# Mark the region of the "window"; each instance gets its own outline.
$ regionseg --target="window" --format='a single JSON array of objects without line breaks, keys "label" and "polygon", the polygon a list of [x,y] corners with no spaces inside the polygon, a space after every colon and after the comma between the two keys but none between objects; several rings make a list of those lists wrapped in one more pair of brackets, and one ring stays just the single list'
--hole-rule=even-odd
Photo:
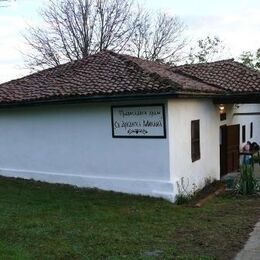
[{"label": "window", "polygon": [[200,159],[200,121],[198,120],[195,120],[191,121],[191,156],[192,162],[193,162]]},{"label": "window", "polygon": [[246,127],[244,124],[242,127],[242,141],[243,143],[246,142]]},{"label": "window", "polygon": [[226,120],[226,113],[220,113],[220,121],[222,121]]},{"label": "window", "polygon": [[253,122],[251,122],[250,125],[250,138],[253,138]]}]

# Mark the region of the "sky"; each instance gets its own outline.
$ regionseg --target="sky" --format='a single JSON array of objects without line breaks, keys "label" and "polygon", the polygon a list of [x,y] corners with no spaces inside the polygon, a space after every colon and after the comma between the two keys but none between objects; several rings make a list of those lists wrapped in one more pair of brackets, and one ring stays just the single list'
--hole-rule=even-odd
[{"label": "sky", "polygon": [[[190,42],[196,42],[199,38],[204,38],[208,35],[213,36],[218,36],[224,43],[226,47],[225,58],[235,57],[236,58],[244,51],[248,50],[253,51],[260,47],[260,0],[159,0],[142,0],[142,3],[153,10],[159,10],[173,15],[177,15],[186,25],[186,29],[185,33]],[[27,25],[41,25],[42,21],[38,13],[39,9],[45,5],[49,0],[11,0],[12,2],[8,7],[0,8],[0,83],[29,74],[29,70],[25,69],[23,53],[28,52],[28,46],[26,45],[22,35],[26,32]]]}]

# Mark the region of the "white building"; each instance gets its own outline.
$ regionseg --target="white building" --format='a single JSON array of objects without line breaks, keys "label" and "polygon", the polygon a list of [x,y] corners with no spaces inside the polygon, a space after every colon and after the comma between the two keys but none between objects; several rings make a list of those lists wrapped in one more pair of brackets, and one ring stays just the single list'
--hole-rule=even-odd
[{"label": "white building", "polygon": [[[178,192],[177,185],[183,177],[185,188],[201,187],[207,179],[220,179],[220,170],[224,173],[238,169],[239,151],[245,140],[260,142],[260,103],[260,75],[231,60],[212,63],[171,67],[107,51],[85,59],[46,70],[15,80],[0,85],[0,174],[4,176],[19,177],[57,183],[66,183],[83,187],[92,187],[123,192],[161,197],[174,201],[175,196]],[[243,126],[246,130],[244,140],[241,135]],[[225,134],[225,146],[222,142]]]}]

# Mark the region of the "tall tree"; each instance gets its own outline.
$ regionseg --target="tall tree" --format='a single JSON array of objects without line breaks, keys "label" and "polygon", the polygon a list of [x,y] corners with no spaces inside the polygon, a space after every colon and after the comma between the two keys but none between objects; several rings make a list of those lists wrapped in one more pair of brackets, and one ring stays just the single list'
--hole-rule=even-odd
[{"label": "tall tree", "polygon": [[245,51],[240,55],[239,60],[245,65],[251,68],[255,69],[260,70],[260,48],[256,50],[255,53],[251,51]]},{"label": "tall tree", "polygon": [[197,63],[210,62],[219,58],[223,52],[225,48],[224,44],[223,43],[220,39],[220,38],[216,36],[212,37],[211,36],[207,36],[206,38],[198,40],[196,46],[191,48],[190,51],[187,62],[190,63]]},{"label": "tall tree", "polygon": [[170,16],[163,13],[159,12],[155,15],[145,11],[143,12],[139,12],[138,22],[134,31],[134,35],[131,39],[131,50],[134,55],[150,60],[155,60],[163,62],[174,63],[180,61],[182,56],[182,51],[186,45],[186,39],[182,35],[185,28],[184,24],[175,16]]},{"label": "tall tree", "polygon": [[147,11],[138,9],[133,1],[123,0],[50,0],[49,5],[45,8],[40,13],[44,20],[45,24],[40,27],[30,27],[25,37],[26,41],[30,47],[31,52],[26,54],[26,63],[28,68],[35,69],[49,67],[58,65],[64,62],[79,59],[103,50],[109,49],[118,52],[130,53],[137,56],[155,60],[159,59],[168,60],[174,60],[186,43],[181,38],[184,27],[182,23],[178,18],[159,13],[155,22],[153,22],[153,16]]}]

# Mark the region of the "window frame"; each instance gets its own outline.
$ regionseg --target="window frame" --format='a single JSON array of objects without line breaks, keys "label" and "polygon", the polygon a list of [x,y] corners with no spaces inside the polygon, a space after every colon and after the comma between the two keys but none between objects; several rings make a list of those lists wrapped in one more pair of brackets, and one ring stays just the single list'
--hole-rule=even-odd
[{"label": "window frame", "polygon": [[220,113],[220,121],[225,121],[226,119],[226,113],[224,112],[225,113]]},{"label": "window frame", "polygon": [[250,125],[250,138],[253,138],[253,122],[251,122]]},{"label": "window frame", "polygon": [[246,141],[246,125],[242,125],[242,143],[245,143]]},{"label": "window frame", "polygon": [[201,156],[200,141],[200,120],[192,120],[191,123],[191,158],[192,162],[194,162],[198,160],[200,160]]}]

